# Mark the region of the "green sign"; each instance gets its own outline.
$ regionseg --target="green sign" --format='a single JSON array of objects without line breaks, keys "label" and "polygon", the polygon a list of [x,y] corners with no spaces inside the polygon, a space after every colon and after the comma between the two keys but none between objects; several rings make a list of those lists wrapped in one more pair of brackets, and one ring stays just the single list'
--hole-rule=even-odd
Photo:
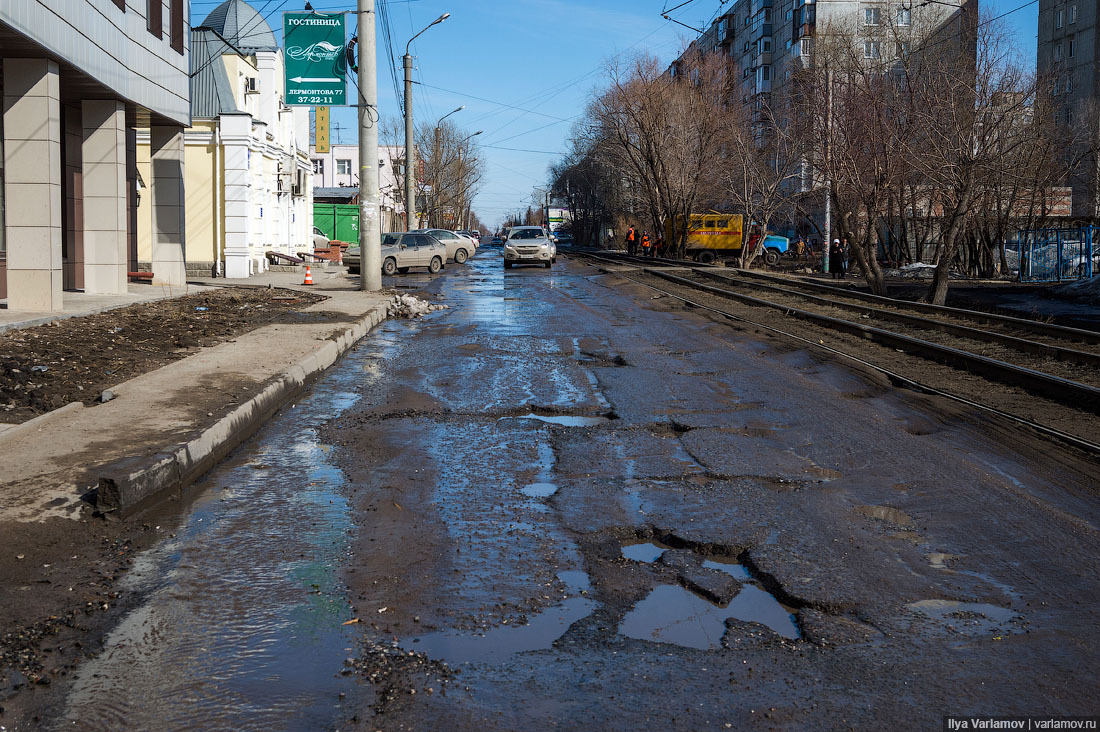
[{"label": "green sign", "polygon": [[345,48],[346,44],[345,16],[341,14],[329,14],[305,12],[284,13],[285,80],[286,84],[285,102],[289,105],[311,105],[338,106],[347,105]]}]

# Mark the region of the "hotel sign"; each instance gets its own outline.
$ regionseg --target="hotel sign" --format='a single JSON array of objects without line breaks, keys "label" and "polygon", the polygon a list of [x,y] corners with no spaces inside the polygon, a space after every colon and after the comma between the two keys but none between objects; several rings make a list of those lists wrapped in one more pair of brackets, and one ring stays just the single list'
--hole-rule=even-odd
[{"label": "hotel sign", "polygon": [[285,84],[286,92],[285,101],[288,105],[329,106],[347,106],[346,81],[346,31],[344,15],[306,12],[284,12]]}]

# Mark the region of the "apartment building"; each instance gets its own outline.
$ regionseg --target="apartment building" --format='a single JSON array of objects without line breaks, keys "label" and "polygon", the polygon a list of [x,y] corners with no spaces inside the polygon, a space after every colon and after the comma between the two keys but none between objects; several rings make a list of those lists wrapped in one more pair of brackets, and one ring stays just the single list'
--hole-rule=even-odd
[{"label": "apartment building", "polygon": [[[1097,144],[1100,132],[1097,120],[1100,106],[1100,58],[1097,54],[1097,19],[1100,12],[1100,2],[1080,0],[1040,0],[1038,13],[1037,70],[1041,78],[1052,87],[1055,102],[1054,113],[1060,122],[1070,127],[1088,123],[1090,127],[1079,141],[1081,148]],[[1089,162],[1070,182],[1073,191],[1072,210],[1074,218],[1095,220],[1100,217],[1100,178],[1096,156],[1092,155]]]},{"label": "apartment building", "polygon": [[[146,199],[152,240],[150,260],[156,283],[184,284],[183,131],[190,124],[188,0],[6,0],[0,3],[0,84],[3,101],[0,138],[0,294],[10,310],[55,311],[62,309],[65,289],[97,294],[125,294],[129,268],[135,268],[138,197]],[[151,139],[151,167],[140,194],[136,164],[136,127],[148,127]]]}]

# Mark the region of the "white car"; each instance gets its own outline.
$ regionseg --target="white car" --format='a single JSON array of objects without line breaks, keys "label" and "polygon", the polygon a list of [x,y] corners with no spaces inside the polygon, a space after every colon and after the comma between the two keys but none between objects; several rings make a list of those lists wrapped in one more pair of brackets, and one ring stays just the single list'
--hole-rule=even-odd
[{"label": "white car", "polygon": [[[406,273],[410,267],[426,267],[430,273],[435,274],[443,268],[446,252],[444,245],[430,235],[412,232],[408,233],[397,232],[382,234],[381,248],[382,270],[383,274],[391,276],[397,273]],[[349,273],[354,274],[359,272],[361,263],[360,248],[356,246],[348,249],[344,256],[344,262],[348,267]]]},{"label": "white car", "polygon": [[514,265],[525,264],[540,264],[547,268],[551,267],[556,258],[556,246],[549,238],[546,231],[540,226],[519,226],[511,228],[503,245],[504,268],[509,269]]},{"label": "white car", "polygon": [[459,264],[463,263],[476,252],[476,248],[470,239],[448,230],[440,229],[418,229],[413,233],[427,234],[439,241],[446,247],[448,261],[452,260]]}]

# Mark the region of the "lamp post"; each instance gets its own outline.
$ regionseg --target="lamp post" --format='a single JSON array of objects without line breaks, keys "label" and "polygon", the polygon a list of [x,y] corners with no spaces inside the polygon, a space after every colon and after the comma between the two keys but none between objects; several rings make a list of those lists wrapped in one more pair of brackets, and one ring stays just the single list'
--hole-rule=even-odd
[{"label": "lamp post", "polygon": [[403,59],[404,73],[404,111],[405,133],[405,158],[406,162],[405,179],[406,231],[414,228],[411,224],[412,218],[415,214],[415,191],[416,157],[414,143],[414,136],[412,102],[412,58],[410,54],[411,43],[420,35],[431,27],[444,21],[449,17],[451,13],[445,13],[417,33],[408,41]]}]

